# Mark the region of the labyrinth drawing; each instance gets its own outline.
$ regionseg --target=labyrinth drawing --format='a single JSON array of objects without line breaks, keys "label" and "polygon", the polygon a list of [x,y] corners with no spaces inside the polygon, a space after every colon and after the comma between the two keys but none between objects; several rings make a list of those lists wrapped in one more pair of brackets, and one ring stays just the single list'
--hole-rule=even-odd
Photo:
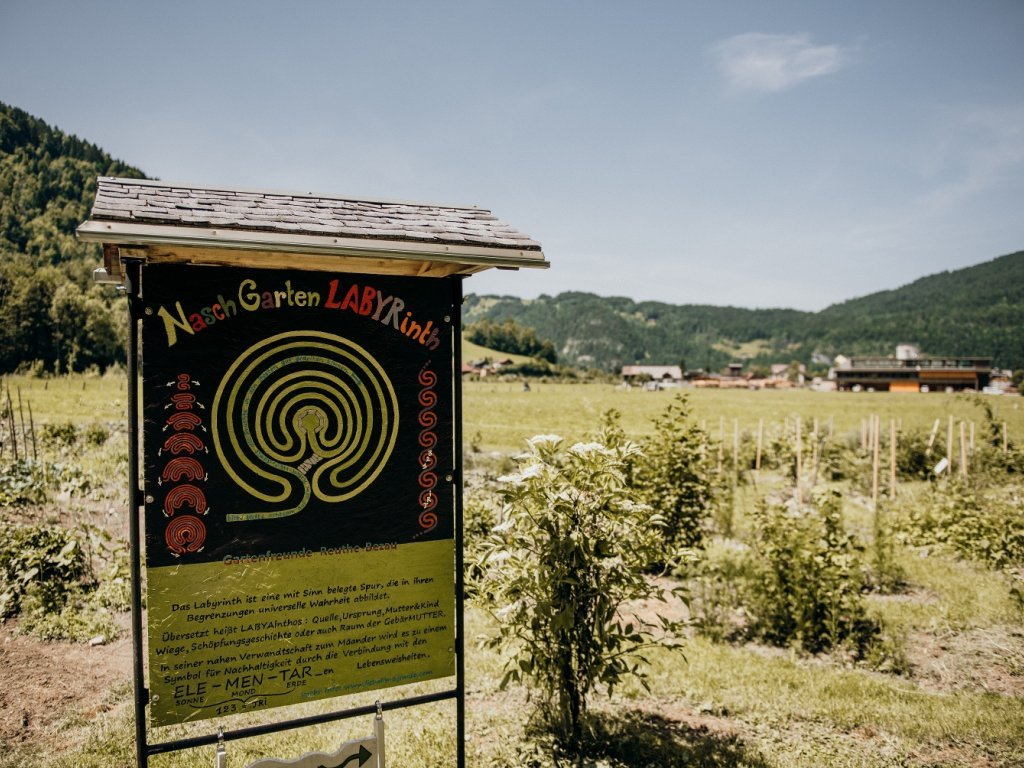
[{"label": "labyrinth drawing", "polygon": [[362,347],[347,338],[320,331],[304,330],[280,333],[252,345],[234,361],[222,379],[213,400],[212,441],[218,458],[229,476],[251,496],[265,503],[265,510],[227,515],[227,521],[284,517],[302,512],[312,497],[328,502],[340,502],[355,497],[376,479],[392,455],[398,434],[399,408],[395,388],[382,365]]}]

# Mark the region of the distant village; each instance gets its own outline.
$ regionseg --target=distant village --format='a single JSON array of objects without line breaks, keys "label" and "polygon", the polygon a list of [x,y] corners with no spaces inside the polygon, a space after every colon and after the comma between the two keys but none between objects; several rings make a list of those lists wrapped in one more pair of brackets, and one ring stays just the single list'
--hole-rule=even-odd
[{"label": "distant village", "polygon": [[[1012,371],[993,369],[991,357],[922,355],[916,344],[900,344],[892,356],[835,356],[825,376],[808,377],[806,366],[801,363],[780,363],[770,365],[765,376],[761,365],[756,372],[744,371],[744,362],[730,363],[724,371],[687,370],[675,365],[628,365],[621,368],[621,386],[653,390],[680,387],[759,390],[768,389],[807,388],[818,391],[881,392],[952,392],[969,391],[996,395],[1021,393],[1012,380]],[[480,378],[505,374],[514,363],[511,359],[486,360],[462,364],[463,378]]]}]

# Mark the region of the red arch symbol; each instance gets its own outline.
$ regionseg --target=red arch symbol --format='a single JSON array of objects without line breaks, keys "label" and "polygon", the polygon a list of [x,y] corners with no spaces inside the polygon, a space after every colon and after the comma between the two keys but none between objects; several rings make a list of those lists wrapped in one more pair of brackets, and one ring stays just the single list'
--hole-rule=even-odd
[{"label": "red arch symbol", "polygon": [[163,450],[168,451],[175,455],[182,453],[192,454],[201,451],[205,448],[204,444],[200,438],[191,432],[175,432],[169,436],[163,445]]},{"label": "red arch symbol", "polygon": [[167,420],[167,424],[176,430],[184,430],[193,431],[202,424],[202,419],[195,414],[187,411],[178,411],[170,415]]},{"label": "red arch symbol", "polygon": [[176,482],[183,479],[190,480],[197,480],[205,478],[205,471],[202,466],[196,459],[186,456],[179,456],[169,461],[165,466],[162,473],[162,478],[166,481],[172,481]]},{"label": "red arch symbol", "polygon": [[190,410],[196,399],[195,395],[185,392],[183,393],[178,393],[171,396],[172,402],[177,410]]},{"label": "red arch symbol", "polygon": [[205,514],[208,508],[204,493],[198,487],[188,484],[184,484],[175,487],[168,492],[164,500],[163,509],[166,516],[172,516],[183,507],[194,509],[197,514]]}]

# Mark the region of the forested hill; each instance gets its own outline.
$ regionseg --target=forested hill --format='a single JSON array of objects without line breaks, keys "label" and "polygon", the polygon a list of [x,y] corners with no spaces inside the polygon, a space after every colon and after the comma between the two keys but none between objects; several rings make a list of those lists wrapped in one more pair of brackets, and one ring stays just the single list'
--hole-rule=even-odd
[{"label": "forested hill", "polygon": [[91,270],[100,264],[99,246],[79,242],[74,236],[75,228],[88,217],[98,175],[143,177],[141,171],[114,159],[97,147],[61,131],[19,109],[0,103],[0,373],[37,361],[46,369],[82,369],[94,364],[102,367],[124,359],[123,331],[125,324],[122,310],[114,307],[115,293],[92,285]]},{"label": "forested hill", "polygon": [[534,299],[468,295],[463,309],[466,324],[485,318],[499,322],[512,319],[554,343],[561,362],[614,370],[629,364],[683,364],[689,368],[720,369],[730,362],[744,361],[753,366],[796,360],[806,363],[833,358],[837,354],[892,354],[897,343],[917,343],[924,354],[992,356],[997,367],[1024,369],[1024,254],[1023,250],[965,269],[928,276],[895,290],[881,292],[837,304],[815,313],[781,309],[756,310],[698,305],[674,305],[571,292]]},{"label": "forested hill", "polygon": [[[719,369],[729,362],[744,360],[753,365],[830,358],[837,354],[891,353],[898,342],[917,342],[926,354],[991,355],[998,367],[1024,368],[1024,251],[966,269],[932,275],[906,286],[838,304],[816,313],[782,309],[759,310],[646,302],[581,293],[526,299],[469,295],[463,310],[467,324],[486,317],[499,322],[510,318],[535,331],[539,342],[553,341],[560,362],[610,370],[632,363],[681,364],[691,368]],[[98,176],[144,177],[142,172],[113,158],[96,146],[57,129],[19,109],[0,103],[0,374],[31,364],[50,371],[102,367],[124,360],[124,315],[115,293],[91,284],[91,272],[100,262],[99,248],[75,239],[75,227],[87,218]]]}]

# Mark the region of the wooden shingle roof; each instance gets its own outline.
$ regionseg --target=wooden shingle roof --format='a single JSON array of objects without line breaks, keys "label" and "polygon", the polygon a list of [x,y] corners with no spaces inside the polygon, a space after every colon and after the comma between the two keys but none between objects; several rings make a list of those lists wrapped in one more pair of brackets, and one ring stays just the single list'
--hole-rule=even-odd
[{"label": "wooden shingle roof", "polygon": [[246,263],[269,266],[305,266],[309,268],[338,269],[338,257],[345,257],[349,268],[396,273],[436,275],[467,274],[491,267],[548,267],[539,243],[480,207],[358,199],[317,194],[174,185],[159,181],[100,177],[90,219],[77,230],[83,240],[103,242],[108,263],[112,255],[139,258],[149,261],[185,261],[199,263]]}]

